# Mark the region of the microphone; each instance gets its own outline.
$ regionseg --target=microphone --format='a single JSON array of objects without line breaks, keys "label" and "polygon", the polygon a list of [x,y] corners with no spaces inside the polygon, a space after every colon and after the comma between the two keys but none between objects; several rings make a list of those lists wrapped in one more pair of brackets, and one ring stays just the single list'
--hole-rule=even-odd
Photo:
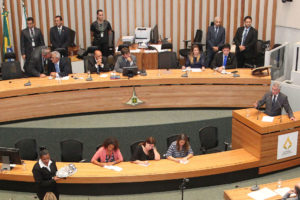
[{"label": "microphone", "polygon": [[23,85],[25,86],[31,86],[31,83],[29,79],[28,82]]},{"label": "microphone", "polygon": [[255,191],[259,190],[259,186],[257,184],[257,180],[255,184],[255,185],[251,187],[251,191]]}]

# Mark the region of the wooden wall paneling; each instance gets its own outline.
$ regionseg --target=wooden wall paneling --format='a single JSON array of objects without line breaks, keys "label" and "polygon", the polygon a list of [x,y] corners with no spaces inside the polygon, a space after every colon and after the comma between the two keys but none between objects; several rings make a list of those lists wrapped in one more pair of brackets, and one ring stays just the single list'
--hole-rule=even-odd
[{"label": "wooden wall paneling", "polygon": [[[70,0],[67,0],[67,11],[68,23],[68,27],[71,28],[72,28],[71,23],[71,15],[70,4]],[[79,45],[78,40],[77,42],[77,38],[76,40],[76,45]],[[77,35],[77,31],[76,34],[76,38],[79,37]]]},{"label": "wooden wall paneling", "polygon": [[[149,6],[149,11],[148,16],[149,14],[148,18],[149,16],[149,27],[151,27],[151,6],[152,8],[151,4],[151,0],[149,0],[148,3],[149,3],[148,8]],[[171,11],[173,10],[172,8]],[[171,1],[172,1],[173,0],[171,0]]]},{"label": "wooden wall paneling", "polygon": [[112,29],[115,30],[114,21],[114,0],[111,0],[111,6],[112,20]]},{"label": "wooden wall paneling", "polygon": [[28,16],[28,4],[27,0],[24,0],[24,4],[26,8],[26,16]]},{"label": "wooden wall paneling", "polygon": [[227,0],[227,17],[226,32],[226,42],[229,43],[230,43],[230,37],[231,33],[230,29],[231,19],[231,0]]},{"label": "wooden wall paneling", "polygon": [[[50,46],[50,38],[49,40],[50,36],[50,21],[49,6],[49,0],[46,0],[45,2],[46,6],[45,4],[46,16],[46,24],[47,29],[46,31],[47,35],[47,39],[48,43],[47,41],[48,46]],[[45,43],[46,45],[46,40]]]},{"label": "wooden wall paneling", "polygon": [[[89,19],[91,25],[93,21],[93,14],[92,13],[93,11],[92,6],[93,8],[92,4],[92,0],[89,0],[89,9],[90,21]],[[105,15],[106,15],[105,11],[104,14]]]},{"label": "wooden wall paneling", "polygon": [[19,56],[18,48],[19,50],[19,45],[17,39],[16,31],[12,31],[13,30],[17,30],[16,26],[16,22],[15,15],[16,17],[15,10],[15,5],[14,0],[10,0],[10,1],[11,16],[12,26],[10,30],[11,30],[13,35],[13,38],[11,38],[11,41],[13,41],[14,47],[14,51],[16,55],[17,60],[19,58],[18,54]]},{"label": "wooden wall paneling", "polygon": [[181,0],[177,0],[177,53],[179,58],[180,41],[180,29],[181,29],[180,25],[181,23],[180,24],[181,15],[180,17],[181,13],[180,13],[181,11],[180,6],[181,8],[180,1]]},{"label": "wooden wall paneling", "polygon": [[252,0],[248,0],[248,14],[246,15],[251,16],[252,16]]},{"label": "wooden wall paneling", "polygon": [[59,1],[60,9],[60,14],[63,18],[64,21],[64,14],[63,1],[65,0],[61,0]]},{"label": "wooden wall paneling", "polygon": [[127,24],[127,35],[130,35],[130,31],[129,28],[130,30],[129,25],[129,0],[127,0],[126,3],[126,10]]},{"label": "wooden wall paneling", "polygon": [[170,0],[170,8],[171,6],[170,13],[170,36],[172,40],[172,44],[174,42],[173,35],[173,0]]},{"label": "wooden wall paneling", "polygon": [[258,31],[259,27],[259,21],[260,7],[260,0],[256,0],[256,16],[255,27]]},{"label": "wooden wall paneling", "polygon": [[[99,0],[96,0],[96,2],[97,10],[101,8],[100,7]],[[105,11],[105,13],[106,13],[106,12]]]},{"label": "wooden wall paneling", "polygon": [[[40,1],[38,1],[38,11],[39,17],[38,15],[40,26],[41,27],[39,27],[43,35],[45,35],[44,31],[43,18],[42,6],[42,2]],[[33,0],[32,2],[34,2]]]},{"label": "wooden wall paneling", "polygon": [[184,40],[187,40],[187,36],[188,22],[188,0],[185,0],[184,13]]},{"label": "wooden wall paneling", "polygon": [[17,12],[18,16],[19,27],[20,33],[22,29],[22,10],[21,12],[22,8],[21,10],[22,6],[21,3],[22,5],[22,1],[17,1],[17,8],[18,14]]},{"label": "wooden wall paneling", "polygon": [[245,14],[245,0],[241,0],[241,9],[240,22],[240,26],[243,26],[244,25],[243,21]]},{"label": "wooden wall paneling", "polygon": [[202,28],[203,24],[202,23],[203,17],[202,19],[203,14],[202,10],[203,12],[203,2],[204,1],[200,0],[199,5],[199,29],[203,30],[203,26]]},{"label": "wooden wall paneling", "polygon": [[76,36],[76,43],[79,47],[80,46],[79,41],[79,34],[78,21],[78,17],[80,16],[77,15],[78,11],[78,7],[77,2],[76,0],[74,1],[75,15],[75,22]]},{"label": "wooden wall paneling", "polygon": [[207,3],[206,13],[207,11],[206,16],[206,26],[205,28],[206,30],[208,26],[209,28],[210,14],[210,2],[212,1],[208,0],[207,0],[206,5]]},{"label": "wooden wall paneling", "polygon": [[265,40],[266,40],[267,23],[268,13],[268,0],[265,0],[264,3],[264,15],[263,26],[262,39]]},{"label": "wooden wall paneling", "polygon": [[[108,1],[104,0],[104,13],[105,19],[109,18],[107,16],[107,2]],[[98,2],[99,4],[99,1]]]},{"label": "wooden wall paneling", "polygon": [[53,20],[56,15],[56,0],[52,0],[52,6],[53,16]]},{"label": "wooden wall paneling", "polygon": [[[35,7],[35,3],[34,0],[31,0],[31,6],[32,16],[34,19],[35,21],[36,19]],[[35,25],[37,25],[36,23]],[[27,9],[28,11],[28,8]],[[42,31],[42,33],[43,33],[43,32]]]},{"label": "wooden wall paneling", "polygon": [[273,1],[273,5],[272,16],[272,21],[271,36],[270,45],[272,48],[275,42],[275,37],[276,25],[276,21],[277,5],[277,1]]},{"label": "wooden wall paneling", "polygon": [[134,30],[137,26],[137,12],[136,14],[137,10],[137,4],[136,0],[134,0]]},{"label": "wooden wall paneling", "polygon": [[122,6],[121,2],[123,1],[119,0],[119,14],[118,12],[119,16],[119,35],[121,39],[122,36]]},{"label": "wooden wall paneling", "polygon": [[191,23],[191,40],[193,43],[194,38],[194,34],[195,30],[194,31],[195,17],[195,0],[192,0],[192,5],[191,10],[192,8]]},{"label": "wooden wall paneling", "polygon": [[221,0],[220,14],[221,20],[222,18],[222,23],[224,24],[225,19],[224,12],[225,7],[224,6],[224,0]]},{"label": "wooden wall paneling", "polygon": [[82,17],[82,24],[83,28],[82,26],[83,32],[83,36],[84,48],[88,47],[87,46],[86,35],[86,28],[85,24],[86,26],[85,13],[85,0],[81,0],[82,15],[81,13]]},{"label": "wooden wall paneling", "polygon": [[156,23],[158,26],[158,11],[159,9],[158,4],[158,0],[156,0]]},{"label": "wooden wall paneling", "polygon": [[[217,16],[218,4],[218,0],[214,0],[214,8],[213,6],[214,10],[214,16],[212,17],[216,17]],[[221,7],[221,9],[222,9],[222,8]]]},{"label": "wooden wall paneling", "polygon": [[234,17],[235,15],[234,19],[234,23],[233,30],[236,31],[238,27],[237,23],[238,21],[238,16],[237,18],[238,14],[238,1],[240,0],[235,0],[234,5]]},{"label": "wooden wall paneling", "polygon": [[[0,38],[3,38],[3,29],[2,20],[2,16],[1,14],[0,21]],[[2,46],[3,48],[3,39],[0,39],[0,45],[1,49],[0,52],[1,62],[2,60],[4,55],[2,55],[3,53]]]},{"label": "wooden wall paneling", "polygon": [[163,38],[167,37],[166,36],[166,0],[163,0]]},{"label": "wooden wall paneling", "polygon": [[[142,27],[146,26],[145,25],[144,18],[144,0],[142,0],[141,6],[142,8],[141,7],[142,13]],[[165,19],[164,17],[163,19]]]}]

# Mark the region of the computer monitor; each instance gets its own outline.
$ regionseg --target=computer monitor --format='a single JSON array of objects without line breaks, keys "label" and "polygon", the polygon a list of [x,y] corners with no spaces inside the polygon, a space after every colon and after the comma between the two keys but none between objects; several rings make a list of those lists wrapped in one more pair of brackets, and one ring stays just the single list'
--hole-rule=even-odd
[{"label": "computer monitor", "polygon": [[136,75],[137,75],[138,68],[136,67],[138,66],[133,66],[129,67],[123,67],[123,76],[128,76],[130,78]]},{"label": "computer monitor", "polygon": [[0,163],[2,163],[2,170],[10,170],[10,164],[22,164],[21,157],[20,159],[19,149],[15,148],[0,147]]},{"label": "computer monitor", "polygon": [[151,41],[150,39],[151,43],[156,44],[158,43],[159,37],[158,28],[157,24],[156,24],[151,31]]}]

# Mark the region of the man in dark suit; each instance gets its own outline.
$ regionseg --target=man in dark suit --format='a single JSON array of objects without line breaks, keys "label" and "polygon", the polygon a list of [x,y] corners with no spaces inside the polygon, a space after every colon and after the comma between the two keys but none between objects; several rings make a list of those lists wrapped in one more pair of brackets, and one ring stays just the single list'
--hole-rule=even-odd
[{"label": "man in dark suit", "polygon": [[50,49],[44,46],[38,46],[40,47],[36,47],[32,53],[29,62],[28,60],[28,65],[24,65],[24,69],[27,76],[34,77],[42,77],[40,78],[46,77],[46,69],[51,55]]},{"label": "man in dark suit", "polygon": [[215,17],[214,24],[214,26],[212,26],[208,27],[208,29],[206,39],[206,47],[207,51],[206,60],[206,65],[208,68],[211,64],[212,60],[214,57],[215,53],[219,51],[224,44],[225,42],[225,30],[221,25],[221,18],[219,17]]},{"label": "man in dark suit", "polygon": [[234,38],[234,42],[236,46],[236,54],[238,63],[238,67],[241,68],[245,67],[245,64],[248,64],[253,65],[253,61],[255,56],[256,49],[256,45],[258,36],[257,30],[251,26],[252,20],[251,16],[246,16],[244,19],[244,26],[238,28]]},{"label": "man in dark suit", "polygon": [[131,55],[129,48],[125,47],[121,49],[121,52],[122,56],[119,56],[117,60],[115,65],[114,70],[121,73],[123,72],[123,68],[126,67],[131,67],[136,66],[136,57],[133,55]]},{"label": "man in dark suit", "polygon": [[282,107],[284,108],[288,115],[291,120],[295,120],[295,118],[293,114],[293,112],[289,104],[287,96],[280,92],[280,84],[275,82],[272,87],[272,91],[271,92],[267,92],[264,96],[260,101],[254,103],[254,107],[258,109],[260,107],[265,104],[266,104],[266,108],[265,113],[270,116],[274,116],[281,115]]},{"label": "man in dark suit", "polygon": [[21,33],[21,37],[20,41],[21,45],[21,51],[22,57],[25,61],[24,67],[29,64],[28,63],[30,59],[31,55],[33,51],[36,47],[43,46],[45,45],[43,36],[40,29],[36,28],[34,23],[34,19],[32,17],[28,17],[27,20],[27,28],[23,29]]},{"label": "man in dark suit", "polygon": [[107,58],[102,56],[102,52],[99,50],[95,50],[94,55],[95,56],[87,56],[86,61],[85,59],[86,65],[86,71],[89,71],[91,73],[97,73],[99,74],[101,72],[108,72],[110,69],[107,63]]},{"label": "man in dark suit", "polygon": [[71,64],[68,57],[65,57],[61,58],[61,56],[59,52],[58,51],[55,51],[51,52],[51,61],[53,61],[49,63],[49,70],[50,76],[55,77],[63,77],[67,76],[72,73]]},{"label": "man in dark suit", "polygon": [[71,40],[69,28],[63,26],[63,20],[61,16],[56,16],[55,19],[55,26],[50,29],[50,41],[52,46],[51,49],[53,51],[58,48],[62,48],[66,49],[66,52],[68,52],[68,47],[70,43],[70,38]]},{"label": "man in dark suit", "polygon": [[216,54],[215,55],[211,65],[213,69],[215,69],[219,72],[221,72],[226,69],[232,69],[237,67],[237,63],[235,55],[232,53],[230,53],[230,48],[231,48],[230,44],[226,43],[222,48],[222,52],[220,52]]}]

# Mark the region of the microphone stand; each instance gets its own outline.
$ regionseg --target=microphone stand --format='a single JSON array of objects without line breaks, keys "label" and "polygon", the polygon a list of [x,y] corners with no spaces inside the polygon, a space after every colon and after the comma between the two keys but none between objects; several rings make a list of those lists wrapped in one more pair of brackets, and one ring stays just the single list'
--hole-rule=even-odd
[{"label": "microphone stand", "polygon": [[184,178],[183,180],[182,178],[182,182],[179,186],[180,191],[181,189],[181,196],[182,198],[180,199],[184,200],[184,189],[186,189],[186,183],[189,182],[189,179]]},{"label": "microphone stand", "polygon": [[258,106],[257,108],[257,112],[258,110],[257,115],[257,120],[259,120],[260,110]]}]

